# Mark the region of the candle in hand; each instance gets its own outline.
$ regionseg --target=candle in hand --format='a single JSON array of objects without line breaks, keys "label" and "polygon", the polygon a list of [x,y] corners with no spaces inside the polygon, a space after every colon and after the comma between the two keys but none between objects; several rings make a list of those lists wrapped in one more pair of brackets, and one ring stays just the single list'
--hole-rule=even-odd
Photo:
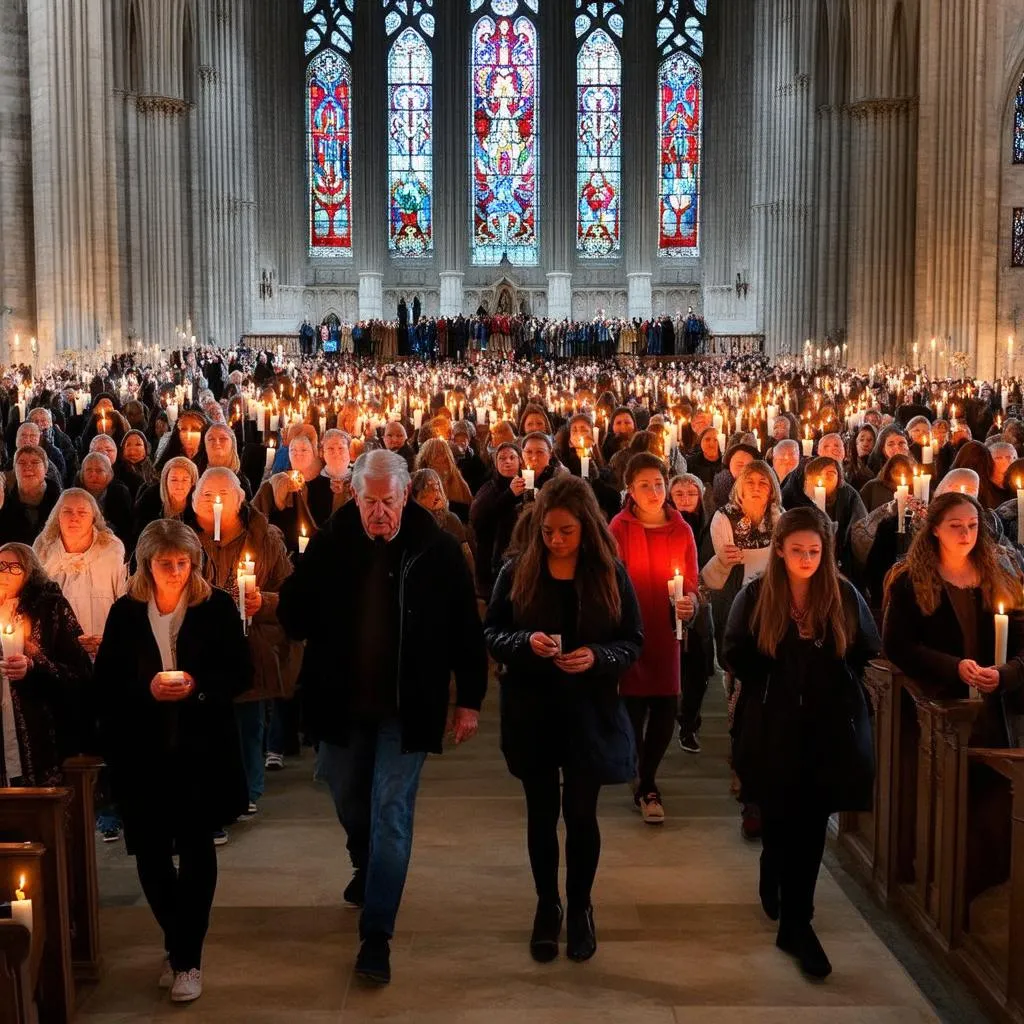
[{"label": "candle in hand", "polygon": [[533,490],[535,486],[535,471],[528,468],[523,468],[522,473],[522,478],[523,478],[526,490]]},{"label": "candle in hand", "polygon": [[1018,477],[1015,482],[1016,487],[1018,523],[1017,532],[1017,544],[1024,544],[1024,481]]},{"label": "candle in hand", "polygon": [[814,489],[813,498],[814,502],[822,512],[826,512],[826,489],[823,483],[823,479],[819,478]]},{"label": "candle in hand", "polygon": [[581,464],[581,477],[584,479],[589,479],[590,471],[590,458],[587,449],[583,449],[580,460]]},{"label": "candle in hand", "polygon": [[901,484],[897,486],[895,495],[897,508],[897,515],[898,523],[897,525],[898,533],[903,534],[906,532],[905,521],[905,514],[909,491],[905,481],[905,476],[901,476]]},{"label": "candle in hand", "polygon": [[8,659],[24,654],[24,634],[20,624],[9,623],[4,626],[0,636],[3,658]]},{"label": "candle in hand", "polygon": [[922,461],[923,465],[928,465],[932,464],[934,457],[934,451],[931,440],[929,437],[922,446]]},{"label": "candle in hand", "polygon": [[268,471],[272,468],[275,456],[275,446],[272,438],[268,443],[266,451],[265,469]]},{"label": "candle in hand", "polygon": [[1009,618],[1004,612],[1004,605],[1000,603],[998,612],[995,616],[995,665],[1000,666],[1006,664],[1007,660],[1008,636],[1008,626]]},{"label": "candle in hand", "polygon": [[298,541],[298,550],[300,554],[306,553],[305,552],[309,542],[309,537],[305,528],[303,525]]},{"label": "candle in hand", "polygon": [[811,436],[809,428],[805,428],[805,437],[802,442],[802,449],[803,457],[808,458],[812,457],[813,453],[813,439]]},{"label": "candle in hand", "polygon": [[221,496],[217,495],[214,502],[213,509],[213,540],[218,543],[221,539],[221,525],[223,510],[223,506]]},{"label": "candle in hand", "polygon": [[20,875],[15,900],[11,905],[12,920],[24,926],[31,935],[33,928],[33,913],[32,900],[26,898],[25,891],[26,880],[24,875]]}]

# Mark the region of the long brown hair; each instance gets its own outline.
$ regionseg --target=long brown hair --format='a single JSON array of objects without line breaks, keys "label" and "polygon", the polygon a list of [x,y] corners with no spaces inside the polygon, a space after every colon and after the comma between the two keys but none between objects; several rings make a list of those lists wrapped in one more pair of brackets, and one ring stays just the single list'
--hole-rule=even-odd
[{"label": "long brown hair", "polygon": [[581,522],[581,538],[575,578],[577,591],[588,596],[584,607],[597,613],[595,618],[609,625],[619,622],[622,609],[617,577],[618,550],[589,484],[577,477],[561,473],[539,490],[537,500],[517,544],[518,556],[514,571],[511,598],[518,617],[526,616],[537,607],[542,579],[546,574],[548,552],[542,534],[544,516],[554,510],[564,510]]},{"label": "long brown hair", "polygon": [[987,516],[981,504],[967,493],[949,492],[936,497],[929,506],[927,514],[911,543],[906,559],[892,568],[885,581],[885,605],[887,605],[892,586],[902,575],[909,575],[917,604],[924,615],[933,615],[941,600],[943,581],[939,572],[940,550],[934,532],[955,506],[967,504],[978,513],[979,523],[976,542],[968,558],[980,576],[980,585],[986,609],[993,611],[1000,602],[1009,607],[1018,607],[1021,586],[1018,576],[1000,554],[1000,549],[987,525]]},{"label": "long brown hair", "polygon": [[784,513],[773,530],[771,552],[751,621],[751,629],[755,632],[759,649],[768,656],[774,658],[778,647],[791,625],[791,594],[788,575],[782,553],[783,542],[792,534],[802,531],[814,532],[820,538],[822,546],[820,566],[811,578],[807,604],[807,626],[812,636],[820,640],[831,632],[837,656],[844,657],[849,641],[846,618],[835,559],[832,526],[829,520],[817,507],[801,506]]}]

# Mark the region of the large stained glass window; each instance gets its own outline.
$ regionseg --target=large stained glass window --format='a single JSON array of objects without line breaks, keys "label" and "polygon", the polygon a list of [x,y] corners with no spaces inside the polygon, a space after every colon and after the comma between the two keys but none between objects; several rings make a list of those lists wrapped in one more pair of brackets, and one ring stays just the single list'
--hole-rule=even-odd
[{"label": "large stained glass window", "polygon": [[537,11],[537,0],[470,0],[471,10],[484,12],[473,28],[471,44],[470,151],[472,185],[472,221],[471,254],[473,264],[494,266],[506,256],[513,264],[528,265],[539,262],[538,209],[538,30],[526,11]]},{"label": "large stained glass window", "polygon": [[623,26],[622,2],[577,0],[575,27],[579,45],[577,57],[577,251],[583,258],[606,257],[616,255],[620,248],[621,202],[621,101],[622,61],[615,37],[621,38]]},{"label": "large stained glass window", "polygon": [[1024,208],[1013,208],[1012,243],[1011,266],[1016,267],[1024,267]]},{"label": "large stained glass window", "polygon": [[351,158],[352,70],[347,56],[351,55],[353,35],[352,20],[355,0],[302,0],[306,18],[305,55],[307,59],[306,90],[306,118],[308,171],[309,251],[312,256],[350,256],[352,252]]},{"label": "large stained glass window", "polygon": [[659,151],[659,221],[658,246],[660,255],[670,257],[691,257],[699,254],[701,145],[703,88],[702,81],[703,31],[702,18],[706,11],[706,0],[658,0],[657,44],[662,61],[659,70],[658,93]]},{"label": "large stained glass window", "polygon": [[1013,164],[1024,164],[1024,79],[1022,79],[1016,95],[1015,107],[1013,147]]},{"label": "large stained glass window", "polygon": [[389,38],[394,39],[388,54],[388,119],[389,249],[396,255],[411,257],[429,256],[433,249],[433,79],[432,52],[424,36],[432,38],[434,30],[433,0],[383,0],[386,11],[385,26]]}]

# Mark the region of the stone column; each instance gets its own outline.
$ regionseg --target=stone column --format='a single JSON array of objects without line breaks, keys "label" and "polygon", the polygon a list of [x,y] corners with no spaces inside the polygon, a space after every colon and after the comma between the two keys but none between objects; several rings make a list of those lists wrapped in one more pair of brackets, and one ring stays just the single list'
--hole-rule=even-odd
[{"label": "stone column", "polygon": [[464,276],[463,272],[441,271],[440,279],[439,315],[454,317],[460,315],[463,309],[463,282]]},{"label": "stone column", "polygon": [[571,316],[571,276],[575,260],[576,96],[576,45],[574,25],[574,3],[564,2],[542,4],[539,18],[540,56],[538,96],[541,110],[541,125],[539,175],[541,187],[540,222],[542,265],[552,270],[548,275],[548,316],[554,318]]},{"label": "stone column", "polygon": [[564,272],[548,272],[547,277],[547,316],[553,319],[562,319],[571,318],[572,294],[572,275]]},{"label": "stone column", "polygon": [[358,281],[359,319],[383,319],[383,272],[365,271],[360,271]]},{"label": "stone column", "polygon": [[120,346],[121,330],[113,107],[115,55],[112,51],[113,6],[99,0],[82,0],[73,6],[58,0],[33,0],[28,5],[28,51],[32,145],[32,185],[35,246],[36,323],[40,363],[52,357],[58,347],[62,350],[94,349],[109,339]]},{"label": "stone column", "polygon": [[652,274],[636,272],[627,274],[627,316],[631,319],[635,318],[646,319],[653,315],[652,288]]}]

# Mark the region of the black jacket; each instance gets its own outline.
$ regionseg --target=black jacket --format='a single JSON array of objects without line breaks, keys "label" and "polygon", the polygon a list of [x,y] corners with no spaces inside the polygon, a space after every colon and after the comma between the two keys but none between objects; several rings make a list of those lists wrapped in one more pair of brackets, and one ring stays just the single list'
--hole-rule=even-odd
[{"label": "black jacket", "polygon": [[31,545],[42,530],[61,493],[61,487],[48,477],[45,483],[45,494],[37,510],[37,517],[34,526],[26,513],[26,508],[19,498],[16,485],[13,490],[9,490],[0,513],[0,543],[19,542]]},{"label": "black jacket", "polygon": [[644,637],[640,611],[635,592],[624,567],[618,563],[616,573],[622,609],[619,622],[611,627],[594,623],[587,613],[587,597],[577,589],[577,617],[575,646],[589,646],[595,654],[595,665],[585,673],[570,676],[560,671],[551,660],[539,658],[528,645],[534,631],[556,632],[563,613],[546,566],[543,570],[540,605],[532,614],[520,618],[511,600],[515,561],[509,561],[499,574],[484,623],[488,649],[501,668],[501,746],[511,774],[521,778],[562,765],[590,775],[605,783],[630,781],[633,771],[633,738],[618,695],[618,681],[640,655]]},{"label": "black jacket", "polygon": [[237,607],[226,592],[214,589],[209,599],[187,609],[176,642],[177,669],[191,673],[197,686],[185,700],[172,703],[157,702],[150,693],[151,678],[161,670],[161,656],[148,619],[148,604],[124,595],[111,608],[95,665],[95,685],[102,751],[111,769],[113,792],[124,821],[126,841],[130,850],[153,835],[175,834],[180,828],[216,830],[243,813],[249,802],[234,713],[233,700],[252,686],[252,666]]},{"label": "black jacket", "polygon": [[763,579],[757,578],[743,588],[733,604],[725,631],[722,660],[742,683],[733,723],[734,765],[740,778],[745,801],[757,803],[767,817],[870,809],[873,795],[874,751],[868,704],[861,682],[865,667],[881,647],[875,624],[863,599],[846,579],[840,581],[847,623],[847,647],[844,657],[838,656],[831,634],[819,641],[801,639],[793,622],[772,659],[759,650],[752,617]]},{"label": "black jacket", "polygon": [[479,490],[470,508],[470,522],[475,534],[477,547],[475,564],[477,593],[485,600],[489,598],[498,573],[504,561],[504,553],[511,539],[512,533],[523,506],[523,496],[514,494],[511,488],[511,480],[496,472]]},{"label": "black jacket", "polygon": [[[964,657],[964,630],[944,588],[935,613],[925,616],[918,605],[909,575],[905,573],[895,579],[891,587],[883,627],[883,644],[886,657],[919,685],[926,694],[937,699],[967,699],[971,690],[959,679],[958,664]],[[984,698],[985,708],[976,723],[971,742],[984,746],[1003,747],[1010,745],[1012,735],[1006,715],[1024,715],[1024,613],[1016,610],[1009,612],[1008,662],[999,668],[1000,689]],[[995,650],[994,616],[981,606],[980,591],[975,591],[977,649],[974,660],[984,667],[993,665]]]},{"label": "black jacket", "polygon": [[[852,577],[854,562],[851,544],[851,531],[853,524],[867,515],[864,503],[855,488],[843,482],[826,501],[826,513],[835,525],[836,531],[834,536],[836,556],[841,571]],[[815,506],[815,502],[805,494],[805,466],[799,466],[787,478],[782,490],[783,505],[787,511],[802,506],[808,507]]]},{"label": "black jacket", "polygon": [[[487,661],[472,579],[458,542],[438,527],[430,513],[410,501],[404,509],[400,529],[405,547],[401,565],[399,634],[395,638],[399,668],[396,690],[405,752],[440,752],[446,724],[451,673],[455,672],[458,706],[479,710],[486,690]],[[351,725],[348,649],[358,642],[353,634],[354,606],[360,600],[363,545],[352,543],[364,535],[357,504],[349,501],[311,538],[306,554],[281,588],[277,616],[292,639],[307,641],[300,680],[305,733],[311,738],[345,746]]]}]

